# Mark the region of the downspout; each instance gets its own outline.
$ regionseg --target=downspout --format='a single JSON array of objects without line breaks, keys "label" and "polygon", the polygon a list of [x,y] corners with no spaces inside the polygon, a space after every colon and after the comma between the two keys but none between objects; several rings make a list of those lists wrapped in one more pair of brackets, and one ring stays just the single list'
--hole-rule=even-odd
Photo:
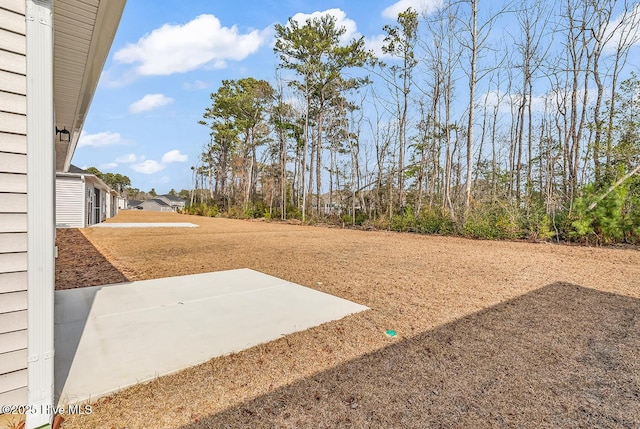
[{"label": "downspout", "polygon": [[27,133],[27,169],[28,293],[28,358],[28,405],[31,412],[26,415],[26,429],[47,427],[52,423],[54,396],[54,301],[55,263],[54,251],[55,241],[55,162],[53,92],[53,0],[26,0]]}]

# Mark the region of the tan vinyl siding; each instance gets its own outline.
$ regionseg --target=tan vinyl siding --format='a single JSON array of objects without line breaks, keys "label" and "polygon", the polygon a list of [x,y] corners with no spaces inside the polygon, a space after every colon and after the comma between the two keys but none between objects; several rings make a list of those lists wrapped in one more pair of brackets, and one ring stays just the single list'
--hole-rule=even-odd
[{"label": "tan vinyl siding", "polygon": [[26,161],[27,163],[26,155],[21,154],[17,154],[7,153],[0,152],[0,171],[7,173],[26,173]]},{"label": "tan vinyl siding", "polygon": [[6,72],[17,74],[26,74],[24,55],[18,54],[11,52],[0,50],[0,69]]},{"label": "tan vinyl siding", "polygon": [[17,311],[8,313],[0,314],[0,333],[4,333],[23,330],[27,329],[27,310]]},{"label": "tan vinyl siding", "polygon": [[27,232],[27,213],[0,213],[0,233],[12,233]]},{"label": "tan vinyl siding", "polygon": [[[26,174],[7,174],[0,172],[0,193],[22,193],[26,194],[27,188],[27,179]],[[0,151],[0,155],[2,154]]]},{"label": "tan vinyl siding", "polygon": [[27,291],[22,291],[18,292],[8,293],[2,294],[2,299],[0,302],[0,314],[23,310],[27,305]]},{"label": "tan vinyl siding", "polygon": [[57,227],[66,228],[84,228],[84,206],[83,202],[84,190],[84,184],[79,177],[58,177],[56,180],[56,223]]},{"label": "tan vinyl siding", "polygon": [[0,8],[17,13],[22,15],[24,20],[25,10],[25,0],[0,0]]},{"label": "tan vinyl siding", "polygon": [[[0,8],[0,28],[10,32],[16,33],[19,35],[25,35],[26,27],[24,16],[22,13]],[[17,44],[24,43],[24,39],[18,41]],[[1,7],[3,2],[0,2],[0,7]]]},{"label": "tan vinyl siding", "polygon": [[18,389],[24,387],[24,381],[27,377],[27,369],[21,369],[23,370],[8,372],[10,373],[0,374],[0,386],[5,386],[7,391]]},{"label": "tan vinyl siding", "polygon": [[24,75],[16,73],[5,71],[0,68],[0,91],[2,91],[26,95],[26,80]]},{"label": "tan vinyl siding", "polygon": [[27,394],[27,197],[26,120],[26,50],[24,0],[0,0],[0,404],[26,404]]},{"label": "tan vinyl siding", "polygon": [[[0,128],[3,131],[16,134],[21,134],[26,135],[26,115],[9,112],[0,111]],[[0,105],[1,108],[5,106]]]},{"label": "tan vinyl siding", "polygon": [[21,54],[25,54],[25,50],[24,35],[17,34],[13,32],[0,29],[0,49]]},{"label": "tan vinyl siding", "polygon": [[5,373],[23,370],[22,362],[27,360],[27,350],[25,349],[15,351],[2,354],[0,354],[0,372]]},{"label": "tan vinyl siding", "polygon": [[0,254],[4,253],[27,252],[27,233],[5,233],[0,235]]},{"label": "tan vinyl siding", "polygon": [[27,201],[26,194],[15,194],[3,193],[0,202],[0,213],[22,213],[26,212],[27,208]]},{"label": "tan vinyl siding", "polygon": [[[0,354],[14,351],[19,350],[26,348],[27,340],[27,333],[26,329],[2,334],[2,342],[0,342]],[[25,363],[25,369],[26,367],[26,361]]]},{"label": "tan vinyl siding", "polygon": [[20,272],[0,273],[0,294],[19,291],[26,290],[27,278],[27,274],[25,270]]},{"label": "tan vinyl siding", "polygon": [[0,92],[0,106],[17,114],[26,115],[26,96],[7,92]]},{"label": "tan vinyl siding", "polygon": [[[27,257],[26,252],[20,252],[18,253],[8,253],[0,254],[0,272],[6,273],[9,272],[27,271]],[[1,295],[0,298],[4,299]],[[26,287],[23,289],[26,290]]]},{"label": "tan vinyl siding", "polygon": [[14,134],[4,133],[0,130],[0,152],[26,154],[26,139],[24,135],[18,135]]},{"label": "tan vinyl siding", "polygon": [[26,404],[27,392],[27,387],[22,388],[3,393],[0,393],[0,404],[9,404],[13,405],[22,404]]}]

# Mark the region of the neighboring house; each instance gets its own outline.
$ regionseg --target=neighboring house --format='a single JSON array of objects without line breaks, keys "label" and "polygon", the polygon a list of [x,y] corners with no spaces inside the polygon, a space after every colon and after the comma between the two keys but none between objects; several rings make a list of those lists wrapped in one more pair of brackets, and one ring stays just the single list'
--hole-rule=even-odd
[{"label": "neighboring house", "polygon": [[[344,212],[351,212],[353,208],[352,203],[353,194],[348,191],[334,191],[331,193],[327,192],[327,193],[320,195],[321,212],[326,215],[337,214],[341,214]],[[315,209],[317,205],[315,196],[311,196],[312,205]],[[356,199],[355,206],[356,211],[361,209],[360,204]]]},{"label": "neighboring house", "polygon": [[82,228],[99,223],[117,214],[117,202],[118,194],[109,188],[101,179],[90,173],[70,164],[69,172],[56,172],[56,226],[60,228]]},{"label": "neighboring house", "polygon": [[118,192],[112,189],[111,189],[108,196],[108,203],[107,218],[109,218],[113,217],[118,213],[119,205],[119,201],[121,198]]},{"label": "neighboring house", "polygon": [[143,210],[153,211],[168,212],[173,211],[172,207],[163,200],[158,198],[154,198],[156,199],[152,199],[146,200],[141,202],[137,207]]},{"label": "neighboring house", "polygon": [[135,200],[129,199],[131,200],[127,200],[125,209],[141,209],[140,204],[144,201],[140,200]]},{"label": "neighboring house", "polygon": [[26,428],[51,427],[55,403],[54,360],[55,213],[55,188],[56,172],[68,172],[90,104],[125,5],[124,0],[0,0],[0,405],[27,405],[34,413],[27,413]]},{"label": "neighboring house", "polygon": [[126,196],[127,195],[123,196],[118,195],[117,199],[117,203],[116,205],[119,210],[127,209],[128,207],[128,200]]},{"label": "neighboring house", "polygon": [[184,208],[186,204],[186,200],[176,196],[168,194],[164,194],[166,195],[161,195],[156,198],[162,200],[165,202],[172,208],[172,211],[176,212]]}]

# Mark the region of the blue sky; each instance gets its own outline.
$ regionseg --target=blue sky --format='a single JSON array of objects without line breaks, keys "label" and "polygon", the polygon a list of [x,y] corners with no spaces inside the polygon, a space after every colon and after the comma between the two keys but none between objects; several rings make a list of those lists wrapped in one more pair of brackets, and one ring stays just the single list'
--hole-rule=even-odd
[{"label": "blue sky", "polygon": [[237,79],[250,76],[274,82],[276,58],[273,52],[273,24],[286,22],[289,17],[307,18],[311,13],[330,11],[347,30],[347,37],[365,36],[368,46],[378,52],[382,42],[382,29],[385,24],[393,24],[398,12],[410,7],[424,12],[439,4],[441,0],[370,0],[364,1],[330,0],[241,0],[237,1],[169,0],[160,2],[147,0],[128,0],[125,10],[102,75],[72,163],[81,167],[97,166],[103,172],[121,173],[130,177],[133,186],[145,191],[155,188],[158,193],[191,188],[191,166],[196,164],[202,147],[208,140],[208,130],[198,123],[204,110],[210,103],[210,93],[216,91],[223,79]]},{"label": "blue sky", "polygon": [[[73,161],[79,167],[97,166],[101,171],[128,175],[135,187],[147,192],[152,188],[161,193],[193,187],[191,167],[198,164],[199,155],[209,139],[208,129],[197,123],[210,102],[210,94],[218,89],[222,80],[249,77],[268,80],[275,86],[277,59],[273,52],[275,22],[285,24],[290,16],[302,22],[314,14],[329,13],[336,17],[338,25],[346,27],[345,39],[364,36],[366,46],[380,56],[384,36],[383,25],[395,25],[398,13],[412,7],[424,16],[443,6],[444,0],[240,0],[234,2],[205,0],[166,0],[161,2],[146,0],[128,0],[125,10],[91,106]],[[488,43],[494,46],[482,52],[479,73],[496,68],[505,47],[513,48],[519,33],[518,23],[511,14],[500,14],[501,19],[491,27]],[[518,100],[517,88],[496,87],[490,76],[482,79],[476,95],[476,105],[499,106],[507,121],[512,103]],[[466,59],[462,57],[461,66],[454,76],[454,106],[460,119],[467,115]],[[550,91],[549,79],[538,76],[533,93],[533,109],[542,112],[545,103],[565,94],[561,91]],[[552,30],[546,35],[553,48],[546,54],[551,58],[566,58],[561,38],[557,41]],[[639,70],[640,36],[630,54],[626,68]],[[481,2],[480,15],[491,16],[504,2]],[[546,17],[549,30],[562,21],[560,12],[551,6]],[[612,38],[604,54],[611,58],[618,36]],[[613,30],[621,20],[616,12],[608,28]],[[637,12],[640,2],[636,1],[631,5]],[[419,84],[425,82],[426,75],[417,78]],[[413,105],[411,113],[416,114],[417,105]],[[589,90],[589,97],[593,97],[596,90]]]}]

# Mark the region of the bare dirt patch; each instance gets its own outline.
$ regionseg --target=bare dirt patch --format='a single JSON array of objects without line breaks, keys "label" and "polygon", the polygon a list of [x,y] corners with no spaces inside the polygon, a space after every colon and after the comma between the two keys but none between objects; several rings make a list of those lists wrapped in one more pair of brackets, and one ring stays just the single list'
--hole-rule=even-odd
[{"label": "bare dirt patch", "polygon": [[58,248],[58,256],[56,262],[56,289],[58,290],[127,282],[128,278],[108,261],[92,243],[88,241],[80,229],[57,229],[56,234],[56,244]]},{"label": "bare dirt patch", "polygon": [[[85,229],[81,233],[110,265],[94,277],[114,269],[130,281],[247,267],[366,305],[371,310],[238,353],[120,392],[95,404],[91,415],[67,417],[63,428],[99,428],[338,427],[613,427],[637,428],[640,424],[640,260],[639,251],[506,242],[494,242],[382,232],[371,232],[142,212],[122,212],[113,222],[194,222],[201,228]],[[70,269],[67,264],[84,264],[80,256],[58,260],[58,272],[83,274],[90,271]],[[68,285],[82,286],[85,279],[64,275]],[[59,236],[60,252],[75,245]],[[389,328],[399,333],[394,339],[384,334]]]}]

